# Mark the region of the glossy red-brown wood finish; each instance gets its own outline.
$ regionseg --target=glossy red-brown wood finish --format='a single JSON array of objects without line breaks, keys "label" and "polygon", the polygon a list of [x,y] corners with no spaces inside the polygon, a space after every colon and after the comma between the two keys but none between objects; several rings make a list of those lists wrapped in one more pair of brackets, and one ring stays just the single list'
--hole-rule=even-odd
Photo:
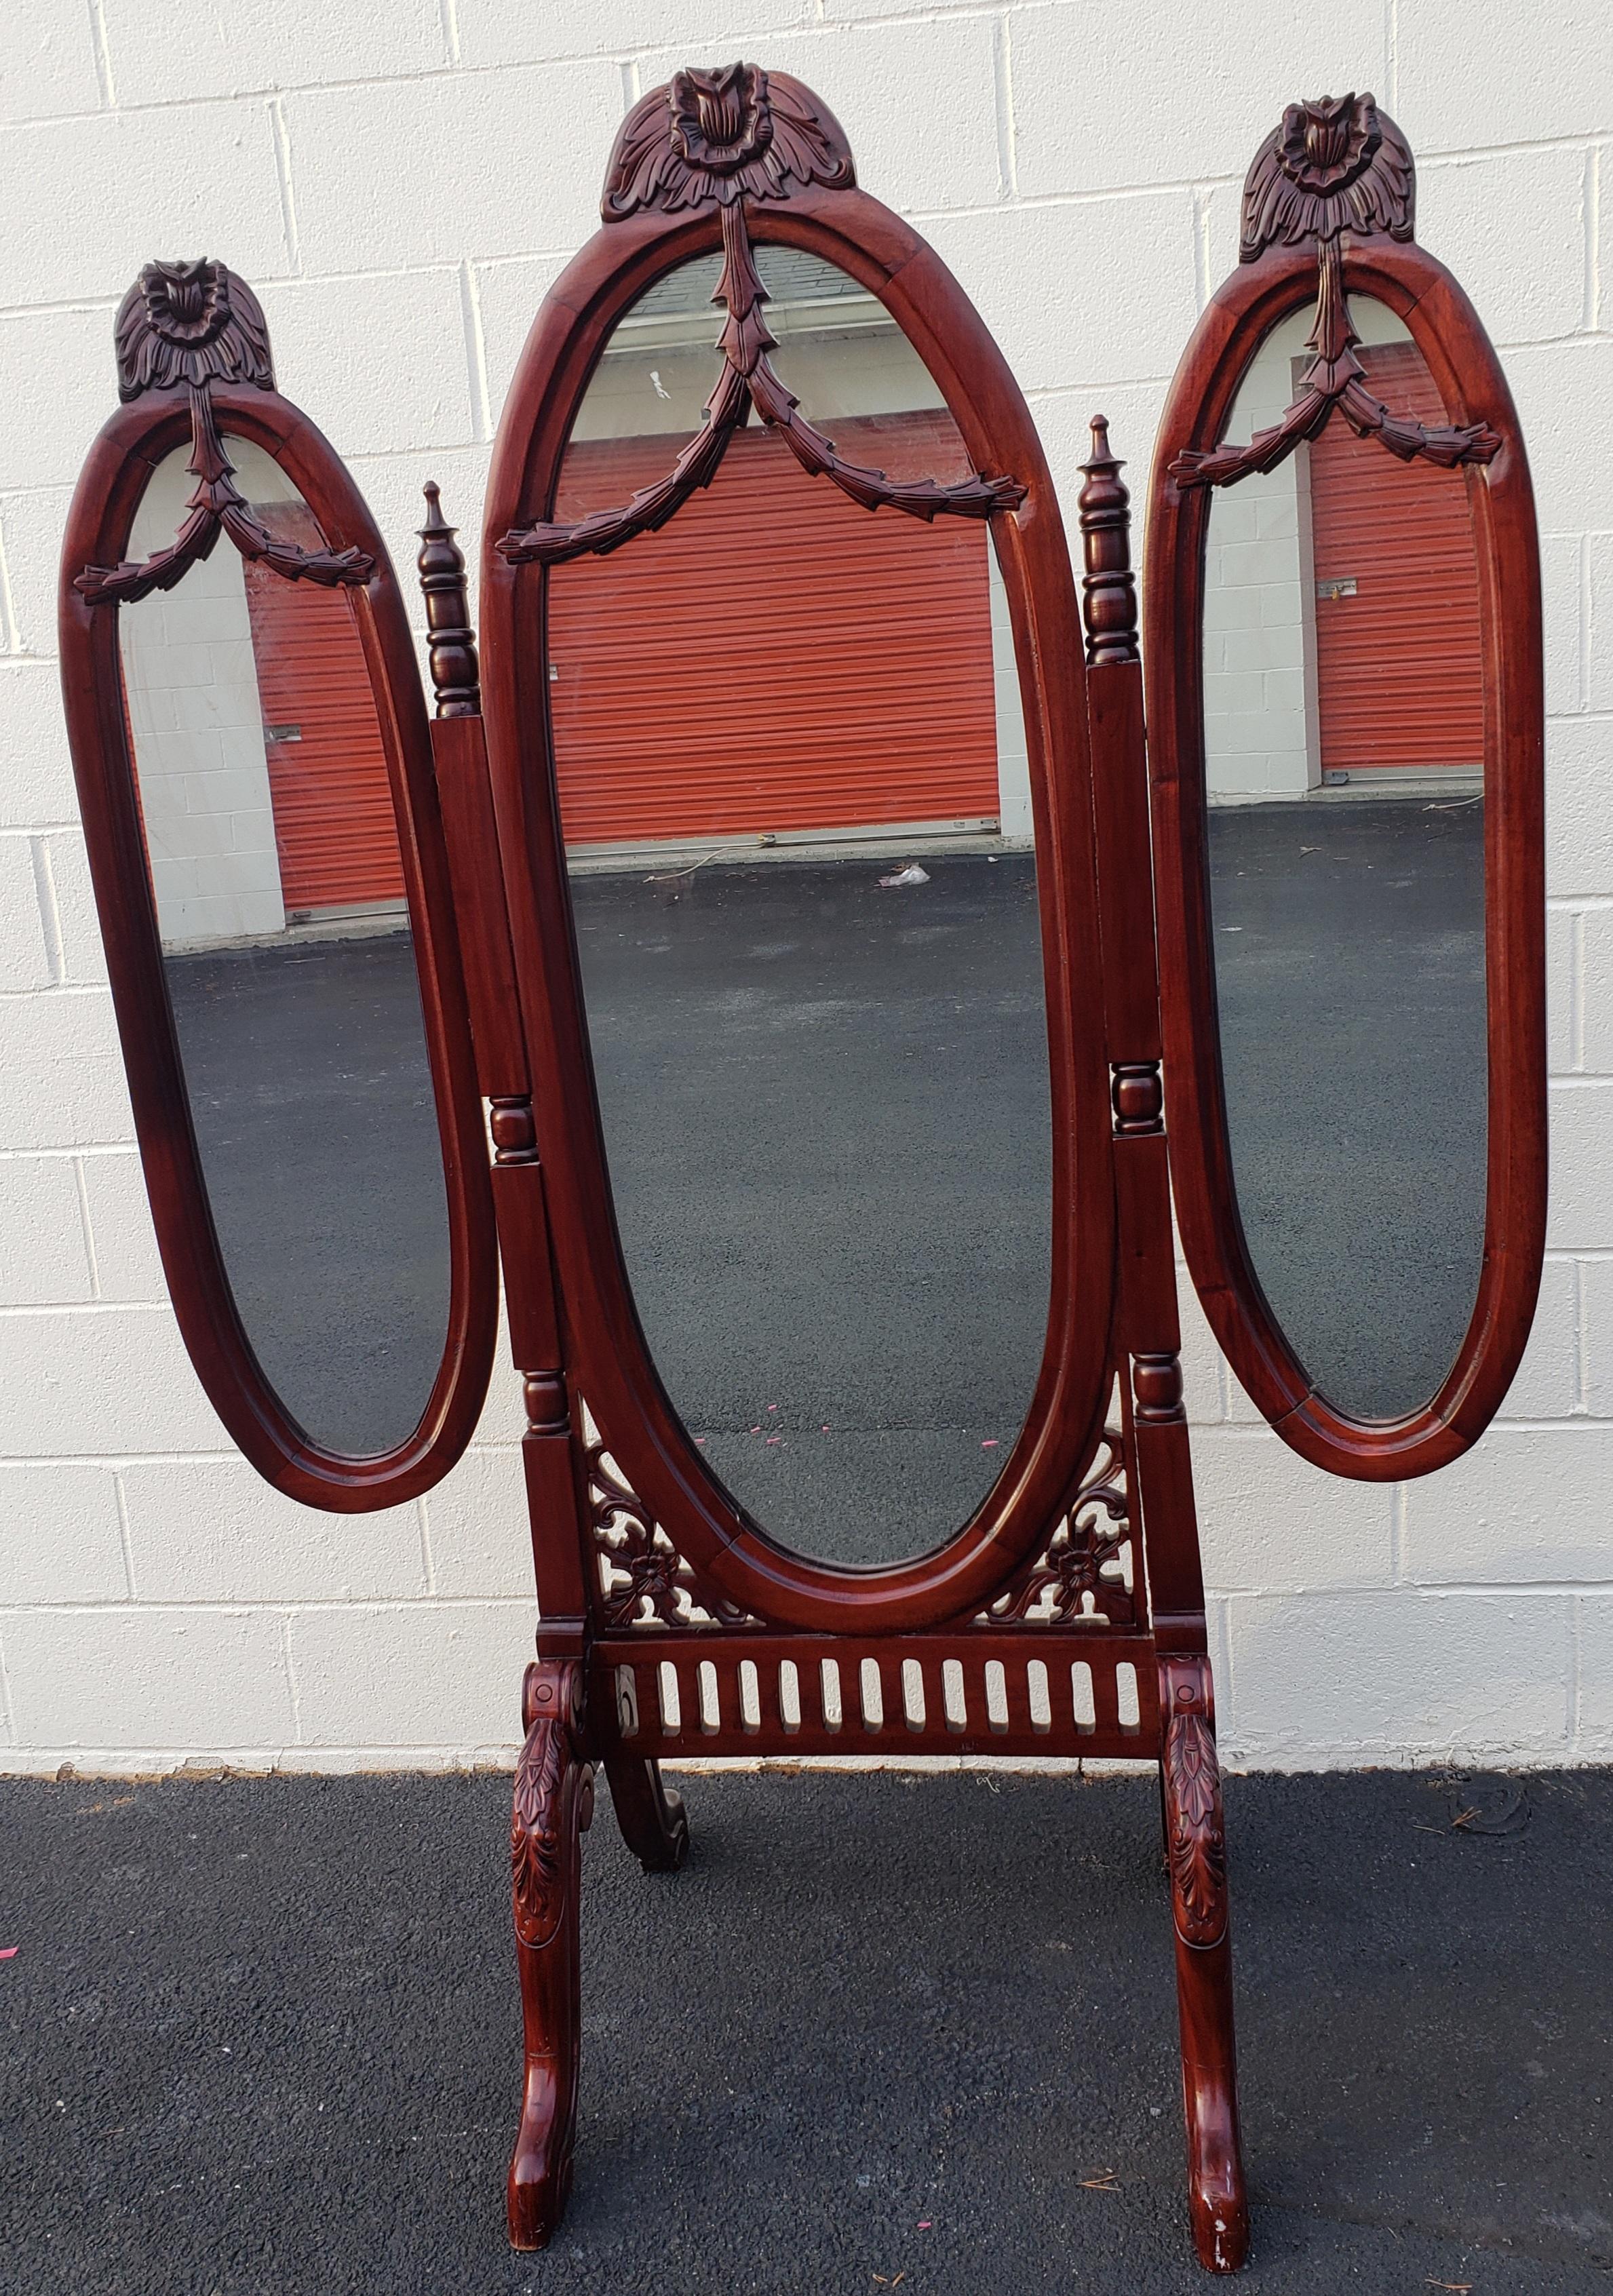
[{"label": "glossy red-brown wood finish", "polygon": [[64,702],[91,869],[138,1138],[164,1270],[184,1338],[206,1391],[233,1438],[264,1478],[295,1498],[336,1513],[391,1505],[431,1487],[463,1452],[485,1399],[496,1332],[497,1273],[483,1131],[423,698],[403,601],[381,536],[341,460],[306,415],[272,390],[213,381],[208,388],[220,431],[256,443],[282,464],[333,550],[359,549],[373,563],[367,581],[349,587],[390,771],[443,1160],[452,1267],[445,1349],[421,1420],[407,1439],[385,1454],[349,1457],[313,1442],[290,1416],[259,1370],[233,1300],[212,1221],[168,991],[139,817],[123,701],[116,604],[90,603],[74,583],[86,567],[117,567],[152,470],[190,435],[190,400],[184,387],[147,391],[111,416],[89,454],[70,509],[63,549],[59,625]]},{"label": "glossy red-brown wood finish", "polygon": [[1546,1166],[1542,635],[1538,545],[1529,472],[1511,394],[1478,316],[1451,274],[1418,245],[1375,236],[1344,242],[1341,264],[1345,291],[1378,299],[1404,320],[1435,378],[1452,425],[1486,425],[1501,441],[1492,458],[1464,472],[1480,569],[1485,676],[1486,914],[1489,1060],[1486,1217],[1482,1267],[1471,1323],[1449,1374],[1427,1405],[1394,1420],[1363,1420],[1339,1410],[1314,1388],[1265,1301],[1241,1230],[1222,1078],[1208,864],[1204,752],[1202,619],[1209,487],[1179,485],[1170,466],[1184,450],[1207,454],[1220,442],[1242,374],[1271,328],[1316,294],[1314,245],[1272,247],[1230,275],[1208,308],[1177,368],[1157,447],[1150,501],[1144,619],[1155,862],[1174,1191],[1184,1252],[1210,1325],[1249,1396],[1294,1450],[1332,1472],[1362,1480],[1396,1480],[1431,1472],[1471,1447],[1496,1413],[1518,1367],[1532,1322],[1545,1239]]},{"label": "glossy red-brown wood finish", "polygon": [[723,244],[718,212],[635,214],[602,230],[549,292],[528,341],[499,430],[486,512],[481,610],[484,709],[539,1141],[571,1352],[569,1368],[635,1489],[690,1563],[735,1604],[783,1624],[820,1631],[888,1632],[932,1625],[981,1603],[1031,1550],[1093,1450],[1108,1389],[1115,1213],[1108,1160],[1108,1074],[1100,998],[1093,831],[1078,612],[1059,510],[1029,412],[994,342],[950,273],[907,226],[861,192],[811,190],[748,212],[750,238],[803,247],[838,265],[881,299],[938,382],[977,469],[1004,473],[1027,489],[1022,503],[990,519],[1012,618],[1032,764],[1053,1115],[1053,1268],[1046,1350],[1025,1426],[985,1505],[939,1551],[914,1561],[857,1570],[821,1564],[776,1546],[714,1478],[666,1394],[642,1332],[619,1244],[593,1078],[556,801],[544,640],[545,567],[512,564],[497,547],[504,536],[549,518],[570,422],[615,322],[653,280],[678,263]]}]

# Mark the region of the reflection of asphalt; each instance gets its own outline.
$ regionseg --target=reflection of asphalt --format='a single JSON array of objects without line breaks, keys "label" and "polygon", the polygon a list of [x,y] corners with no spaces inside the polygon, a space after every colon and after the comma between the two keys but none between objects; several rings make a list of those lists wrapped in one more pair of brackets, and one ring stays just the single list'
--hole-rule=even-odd
[{"label": "reflection of asphalt", "polygon": [[[605,1795],[583,1857],[583,2068],[576,2188],[566,2224],[544,2256],[514,2257],[503,2243],[503,2184],[520,2091],[520,2029],[509,1917],[507,1778],[402,1776],[143,1784],[6,1782],[0,2012],[6,2027],[0,2240],[6,2296],[874,2296],[900,2284],[903,2296],[1197,2296],[1186,2226],[1170,1936],[1152,1781],[839,1774],[691,1779],[692,1859],[683,1874],[647,1879],[618,1842]],[[1406,2296],[1466,2284],[1478,2296],[1606,2296],[1613,2240],[1608,2174],[1606,1981],[1613,1887],[1613,1778],[1584,1770],[1528,1781],[1529,1824],[1511,1836],[1451,1826],[1464,1807],[1505,1824],[1506,1783],[1378,1775],[1230,1780],[1227,1809],[1243,2119],[1254,2208],[1248,2296]]]},{"label": "reflection of asphalt", "polygon": [[[1048,1276],[1048,1110],[1033,862],[1026,856],[930,859],[929,884],[882,891],[880,863],[771,863],[647,883],[644,873],[580,878],[573,890],[618,1210],[643,1318],[668,1388],[733,1491],[781,1537],[844,1559],[877,1559],[934,1541],[984,1495],[1028,1405],[1042,1345]],[[1450,1359],[1471,1305],[1485,1168],[1480,808],[1430,813],[1425,801],[1231,809],[1213,816],[1217,937],[1233,1137],[1254,1254],[1288,1328],[1343,1401],[1380,1406],[1428,1393]],[[307,1414],[318,1429],[401,1432],[433,1374],[444,1316],[441,1198],[405,941],[393,937],[177,964],[183,1040],[206,1095],[203,1128],[221,1227],[262,1348],[293,1398],[332,1398]]]},{"label": "reflection of asphalt", "polygon": [[1471,1314],[1482,1252],[1486,1141],[1482,803],[1431,800],[1419,798],[1240,808],[1211,813],[1215,932],[1230,1134],[1249,1250],[1275,1311],[1314,1379],[1338,1402],[1365,1414],[1388,1414],[1428,1398],[1449,1368]]}]

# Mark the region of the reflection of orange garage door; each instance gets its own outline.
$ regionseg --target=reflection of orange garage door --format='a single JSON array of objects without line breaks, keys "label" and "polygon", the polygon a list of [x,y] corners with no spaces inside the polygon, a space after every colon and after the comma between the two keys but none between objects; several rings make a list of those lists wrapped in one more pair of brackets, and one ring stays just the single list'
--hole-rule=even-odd
[{"label": "reflection of orange garage door", "polygon": [[[381,732],[352,606],[343,590],[285,580],[254,561],[243,561],[284,905],[290,914],[346,906],[403,900],[401,860]],[[254,505],[252,513],[276,534],[311,549],[323,545],[311,514],[303,504],[281,502]]]},{"label": "reflection of orange garage door", "polygon": [[[889,508],[868,513],[823,479],[808,479],[776,437],[751,429],[733,439],[713,488],[695,493],[666,528],[610,555],[555,569],[550,586],[551,693],[564,832],[571,843],[881,824],[995,820],[999,808],[986,529],[978,521],[944,517],[929,525]],[[897,476],[962,476],[956,430],[940,411],[840,421],[830,426],[841,455]],[[569,452],[555,514],[564,520],[622,500],[667,471],[680,441],[663,436],[576,444]]]},{"label": "reflection of orange garage door", "polygon": [[[1483,691],[1478,566],[1464,475],[1421,460],[1404,464],[1373,441],[1361,439],[1336,414],[1309,449],[1314,565],[1321,760],[1323,771],[1481,766],[1483,756]],[[1394,411],[1437,426],[1448,419],[1428,367],[1414,345],[1402,342],[1360,351],[1371,390]],[[1329,587],[1352,582],[1355,593],[1329,595]]]}]

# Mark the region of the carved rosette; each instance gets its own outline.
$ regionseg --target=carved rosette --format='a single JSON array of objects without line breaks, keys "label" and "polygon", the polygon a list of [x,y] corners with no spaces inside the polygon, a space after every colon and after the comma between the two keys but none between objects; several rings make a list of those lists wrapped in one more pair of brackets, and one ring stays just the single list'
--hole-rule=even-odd
[{"label": "carved rosette", "polygon": [[976,1620],[978,1624],[1134,1627],[1137,1622],[1137,1595],[1127,1578],[1130,1541],[1124,1439],[1119,1431],[1106,1428],[1098,1459],[1046,1545]]},{"label": "carved rosette", "polygon": [[582,1667],[576,1660],[539,1662],[533,1669],[528,1701],[532,1718],[515,1775],[512,1800],[511,1849],[514,1922],[518,1939],[528,1947],[542,1947],[553,1936],[561,1917],[564,1874],[563,1792],[566,1771],[582,1760]]},{"label": "carved rosette", "polygon": [[1219,1768],[1214,1737],[1208,1660],[1193,1657],[1162,1657],[1159,1661],[1159,1685],[1165,1727],[1162,1765],[1167,1849],[1175,1923],[1183,1941],[1199,1948],[1220,1944],[1227,1927],[1226,1860]]},{"label": "carved rosette", "polygon": [[600,1614],[606,1629],[741,1626],[758,1623],[741,1608],[706,1587],[646,1506],[626,1484],[601,1439],[589,1444],[585,1456],[591,1536],[597,1565]]},{"label": "carved rosette", "polygon": [[119,398],[127,404],[149,390],[185,390],[192,421],[189,472],[199,482],[186,503],[187,516],[173,542],[144,562],[83,569],[73,586],[89,603],[132,603],[155,591],[173,588],[192,564],[208,556],[223,532],[245,558],[262,562],[281,578],[329,586],[366,584],[375,568],[372,556],[357,549],[305,551],[274,535],[255,518],[239,488],[218,429],[211,396],[215,383],[275,389],[265,315],[245,283],[221,263],[204,258],[194,261],[148,263],[119,308],[114,327]]},{"label": "carved rosette", "polygon": [[650,208],[673,213],[714,202],[728,207],[745,196],[756,201],[781,200],[815,184],[842,190],[855,186],[855,167],[842,129],[820,100],[797,78],[741,62],[716,70],[685,70],[641,100],[624,121],[609,164],[601,212],[607,223]]},{"label": "carved rosette", "polygon": [[1368,390],[1344,283],[1342,245],[1346,234],[1409,241],[1414,236],[1415,175],[1412,156],[1404,138],[1369,93],[1327,98],[1289,106],[1281,125],[1260,148],[1246,178],[1241,212],[1240,261],[1255,262],[1272,247],[1314,244],[1318,261],[1317,316],[1306,345],[1314,352],[1297,396],[1279,422],[1254,434],[1247,445],[1181,452],[1168,468],[1180,488],[1224,486],[1276,467],[1302,442],[1318,436],[1336,409],[1352,429],[1405,462],[1421,457],[1442,467],[1487,463],[1500,449],[1500,436],[1486,425],[1427,426],[1394,414]]}]

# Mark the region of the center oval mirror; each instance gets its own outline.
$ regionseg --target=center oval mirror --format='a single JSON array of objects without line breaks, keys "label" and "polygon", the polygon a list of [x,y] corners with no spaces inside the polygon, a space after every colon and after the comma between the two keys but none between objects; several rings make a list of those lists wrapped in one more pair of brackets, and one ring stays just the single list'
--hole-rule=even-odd
[{"label": "center oval mirror", "polygon": [[[1485,1250],[1488,1085],[1485,891],[1486,687],[1478,549],[1470,491],[1483,477],[1426,459],[1402,460],[1336,414],[1307,444],[1211,496],[1203,593],[1203,718],[1211,929],[1228,1151],[1244,1242],[1272,1315],[1317,1391],[1351,1418],[1393,1420],[1428,1404],[1452,1369],[1472,1319]],[[1349,304],[1367,390],[1400,417],[1436,429],[1454,421],[1405,324],[1384,304],[1354,294]],[[1244,373],[1225,434],[1231,447],[1280,422],[1302,390],[1314,315],[1307,309],[1269,332]]]},{"label": "center oval mirror", "polygon": [[[405,1441],[422,1418],[444,1355],[450,1312],[450,1240],[444,1168],[387,751],[355,610],[346,589],[293,579],[222,543],[172,587],[117,608],[127,733],[168,997],[208,1203],[234,1306],[261,1372],[304,1433],[328,1451],[356,1457],[381,1456]],[[311,512],[281,466],[258,446],[231,437],[227,451],[253,518],[278,541],[314,552],[324,545]],[[144,558],[172,539],[196,483],[181,447],[154,470],[134,521],[131,553]]]},{"label": "center oval mirror", "polygon": [[[774,1542],[837,1564],[882,1564],[941,1546],[984,1500],[1027,1414],[1044,1344],[1052,1249],[1047,1040],[1026,738],[1006,604],[985,521],[868,511],[798,464],[775,430],[754,422],[733,437],[711,484],[627,549],[555,567],[547,603],[553,753],[594,1067],[620,1238],[641,1322],[661,1380],[711,1470]],[[758,247],[776,373],[846,459],[901,479],[968,480],[972,467],[938,387],[881,303],[844,272],[804,250]],[[666,274],[618,323],[577,413],[553,514],[569,522],[618,504],[663,475],[694,433],[717,374],[715,254]]]}]

